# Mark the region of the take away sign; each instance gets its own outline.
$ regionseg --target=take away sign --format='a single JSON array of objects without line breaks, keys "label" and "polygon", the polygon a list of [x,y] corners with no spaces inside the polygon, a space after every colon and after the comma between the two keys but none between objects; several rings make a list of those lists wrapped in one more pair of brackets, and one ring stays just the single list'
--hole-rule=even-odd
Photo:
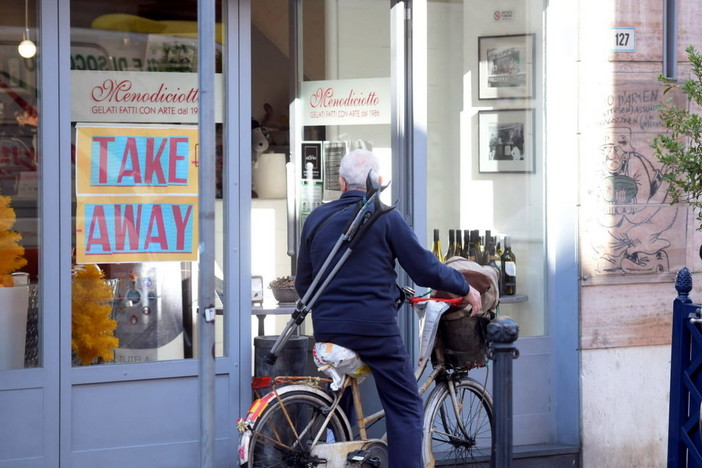
[{"label": "take away sign", "polygon": [[169,127],[143,125],[133,127],[121,126],[78,125],[76,129],[76,261],[80,263],[98,263],[164,261],[197,261],[198,202],[197,126],[175,126]]}]

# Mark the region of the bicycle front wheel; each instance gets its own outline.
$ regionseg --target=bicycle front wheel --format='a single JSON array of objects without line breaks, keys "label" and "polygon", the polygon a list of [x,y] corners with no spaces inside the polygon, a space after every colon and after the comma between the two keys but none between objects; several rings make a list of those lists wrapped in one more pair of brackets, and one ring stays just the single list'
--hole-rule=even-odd
[{"label": "bicycle front wheel", "polygon": [[429,395],[425,408],[425,418],[423,430],[423,460],[425,465],[435,462],[436,466],[468,466],[489,466],[492,446],[492,427],[493,413],[492,398],[481,384],[469,377],[454,381],[455,395],[455,402],[451,395],[448,382],[439,383]]},{"label": "bicycle front wheel", "polygon": [[311,455],[312,443],[318,434],[322,434],[318,443],[349,441],[350,433],[347,420],[337,407],[327,426],[323,427],[331,401],[311,391],[298,390],[283,394],[271,400],[268,406],[259,417],[252,428],[252,435],[249,447],[249,468],[305,467],[316,466],[319,462]]}]

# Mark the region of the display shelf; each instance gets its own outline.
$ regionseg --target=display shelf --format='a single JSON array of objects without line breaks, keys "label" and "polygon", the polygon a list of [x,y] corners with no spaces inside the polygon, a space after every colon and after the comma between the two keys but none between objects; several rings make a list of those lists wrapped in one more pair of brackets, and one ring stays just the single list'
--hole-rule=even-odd
[{"label": "display shelf", "polygon": [[263,305],[252,305],[252,315],[256,316],[258,320],[258,335],[260,336],[264,335],[264,321],[267,315],[290,315],[296,310],[296,303],[281,303],[264,301]]},{"label": "display shelf", "polygon": [[510,295],[500,296],[500,303],[503,304],[521,303],[529,301],[528,300],[528,295],[516,294],[514,295]]}]

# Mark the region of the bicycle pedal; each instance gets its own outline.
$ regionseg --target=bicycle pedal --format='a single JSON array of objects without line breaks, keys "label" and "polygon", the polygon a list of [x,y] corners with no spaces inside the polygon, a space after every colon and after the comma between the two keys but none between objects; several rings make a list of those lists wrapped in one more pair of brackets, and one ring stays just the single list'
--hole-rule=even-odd
[{"label": "bicycle pedal", "polygon": [[365,450],[355,450],[357,451],[350,452],[347,457],[347,462],[352,465],[357,465],[367,467],[381,467],[381,462],[379,458],[373,456],[372,452]]}]

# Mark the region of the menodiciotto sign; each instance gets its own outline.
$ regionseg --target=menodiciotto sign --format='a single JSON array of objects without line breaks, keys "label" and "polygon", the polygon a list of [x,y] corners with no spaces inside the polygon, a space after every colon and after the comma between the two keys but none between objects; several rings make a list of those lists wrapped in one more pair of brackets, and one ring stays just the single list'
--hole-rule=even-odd
[{"label": "menodiciotto sign", "polygon": [[326,125],[349,125],[390,124],[391,110],[390,78],[368,78],[366,79],[331,80],[325,81],[306,81],[301,84],[302,114],[303,124],[307,126]]},{"label": "menodiciotto sign", "polygon": [[[79,122],[132,122],[155,123],[197,123],[199,107],[198,73],[157,72],[73,71],[71,75],[72,89],[72,120]],[[222,123],[222,76],[218,73],[215,77],[215,120]]]}]

